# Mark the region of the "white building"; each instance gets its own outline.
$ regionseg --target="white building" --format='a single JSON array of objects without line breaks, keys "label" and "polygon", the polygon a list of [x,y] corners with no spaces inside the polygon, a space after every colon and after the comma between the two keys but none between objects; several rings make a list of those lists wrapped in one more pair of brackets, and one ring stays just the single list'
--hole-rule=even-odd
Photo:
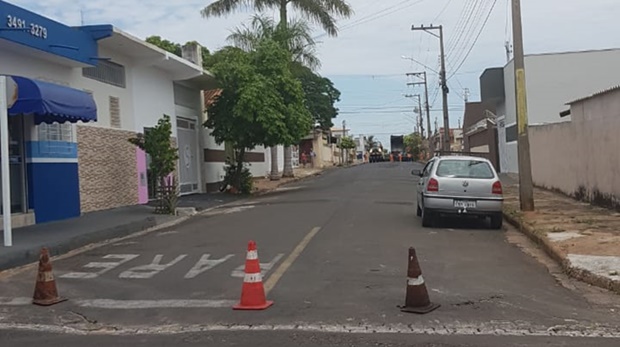
[{"label": "white building", "polygon": [[[567,109],[566,103],[582,96],[591,94],[617,85],[620,80],[620,49],[556,53],[525,55],[526,82],[529,125],[537,125],[569,121],[570,117],[560,118],[559,114]],[[497,105],[498,125],[498,142],[501,172],[518,172],[517,141],[515,91],[514,78],[514,60],[504,66],[504,99],[499,101]],[[531,148],[532,152],[537,149]]]},{"label": "white building", "polygon": [[[127,141],[156,124],[164,114],[170,116],[173,127],[172,134],[179,148],[178,177],[182,194],[206,191],[203,150],[205,137],[201,136],[203,117],[202,91],[214,87],[214,79],[195,59],[200,56],[196,46],[185,47],[186,59],[178,57],[109,25],[70,27],[0,0],[0,12],[10,19],[0,27],[0,75],[5,75],[19,86],[17,102],[9,109],[11,202],[16,226],[75,217],[86,212],[144,203],[149,201],[147,155]],[[19,28],[27,23],[36,24],[37,30],[25,33],[21,30],[1,30]]]}]

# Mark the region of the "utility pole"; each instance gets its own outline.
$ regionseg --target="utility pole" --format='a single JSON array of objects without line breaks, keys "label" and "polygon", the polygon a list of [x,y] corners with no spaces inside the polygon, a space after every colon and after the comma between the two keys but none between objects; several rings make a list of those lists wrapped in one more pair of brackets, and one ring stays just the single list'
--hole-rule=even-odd
[{"label": "utility pole", "polygon": [[341,144],[340,148],[341,154],[341,162],[344,167],[345,163],[344,157],[345,159],[344,152],[343,142],[345,135],[346,137],[346,120],[343,120],[342,123],[342,129],[343,134],[341,138]]},{"label": "utility pole", "polygon": [[414,113],[419,113],[419,117],[417,122],[417,126],[419,126],[421,136],[424,137],[424,136],[423,114],[421,100],[421,96],[418,94],[412,95],[414,94],[405,94],[404,96],[408,98],[412,98],[414,97],[418,99],[418,105],[417,112],[416,112],[414,108]]},{"label": "utility pole", "polygon": [[[431,25],[426,27],[423,25],[419,27],[412,26],[412,31],[422,30],[440,39],[441,68],[440,75],[440,82],[442,90],[443,102],[444,133],[443,148],[444,151],[450,151],[450,139],[449,132],[450,128],[449,124],[448,101],[448,96],[449,90],[446,77],[445,56],[444,48],[443,25],[435,26]],[[436,34],[430,31],[433,30],[439,30],[439,35]]]},{"label": "utility pole", "polygon": [[463,97],[464,95],[464,102],[467,103],[468,101],[468,100],[470,93],[470,89],[468,88],[464,88]]},{"label": "utility pole", "polygon": [[520,207],[522,211],[534,211],[533,182],[531,169],[530,146],[528,134],[528,122],[525,73],[524,55],[522,31],[521,8],[520,0],[512,0],[512,19],[514,54],[515,89],[518,137],[518,158]]},{"label": "utility pole", "polygon": [[[428,132],[427,130],[429,140],[432,136],[431,128],[430,111],[430,106],[429,102],[428,91],[427,72],[425,71],[423,72],[418,72],[408,73],[405,75],[410,76],[416,76],[418,77],[423,76],[423,82],[416,82],[408,83],[408,85],[411,85],[424,84],[425,88],[425,104]],[[422,137],[424,137],[424,134],[422,134]]]}]

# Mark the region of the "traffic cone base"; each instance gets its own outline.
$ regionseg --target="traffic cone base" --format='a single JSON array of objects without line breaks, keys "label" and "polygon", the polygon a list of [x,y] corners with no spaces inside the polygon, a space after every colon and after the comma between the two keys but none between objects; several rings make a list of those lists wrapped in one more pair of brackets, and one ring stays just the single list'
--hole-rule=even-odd
[{"label": "traffic cone base", "polygon": [[263,310],[268,308],[273,305],[274,301],[265,301],[265,303],[264,304],[256,305],[252,306],[244,305],[240,302],[239,304],[233,306],[234,311],[235,310]]},{"label": "traffic cone base", "polygon": [[434,303],[430,303],[426,306],[422,307],[400,307],[402,312],[411,313],[424,314],[429,313],[433,311],[441,306],[442,305]]}]

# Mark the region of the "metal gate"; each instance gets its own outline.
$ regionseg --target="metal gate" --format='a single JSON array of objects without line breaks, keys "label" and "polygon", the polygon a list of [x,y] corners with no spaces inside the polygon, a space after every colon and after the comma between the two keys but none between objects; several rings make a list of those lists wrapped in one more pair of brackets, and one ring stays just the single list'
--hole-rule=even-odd
[{"label": "metal gate", "polygon": [[199,191],[199,162],[197,125],[195,120],[177,117],[178,146],[179,154],[179,187],[181,195],[191,194]]}]

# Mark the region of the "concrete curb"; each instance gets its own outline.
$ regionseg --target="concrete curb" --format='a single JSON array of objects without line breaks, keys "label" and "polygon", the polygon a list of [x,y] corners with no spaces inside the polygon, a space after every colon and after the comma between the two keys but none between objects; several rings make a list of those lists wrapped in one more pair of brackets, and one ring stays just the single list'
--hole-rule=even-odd
[{"label": "concrete curb", "polygon": [[505,220],[527,236],[544,250],[547,254],[559,264],[565,273],[569,276],[585,283],[605,289],[620,294],[620,282],[611,279],[591,272],[591,271],[585,269],[572,266],[570,262],[553,244],[548,238],[542,236],[532,228],[504,210],[503,213]]},{"label": "concrete curb", "polygon": [[160,224],[165,224],[166,220],[158,223],[154,215],[144,218],[144,219],[100,230],[85,234],[77,235],[65,240],[58,240],[44,245],[42,244],[24,249],[23,252],[13,255],[0,257],[0,272],[29,264],[34,262],[38,262],[41,248],[47,247],[52,257],[65,254],[71,251],[102,240],[121,237],[153,228]]}]

